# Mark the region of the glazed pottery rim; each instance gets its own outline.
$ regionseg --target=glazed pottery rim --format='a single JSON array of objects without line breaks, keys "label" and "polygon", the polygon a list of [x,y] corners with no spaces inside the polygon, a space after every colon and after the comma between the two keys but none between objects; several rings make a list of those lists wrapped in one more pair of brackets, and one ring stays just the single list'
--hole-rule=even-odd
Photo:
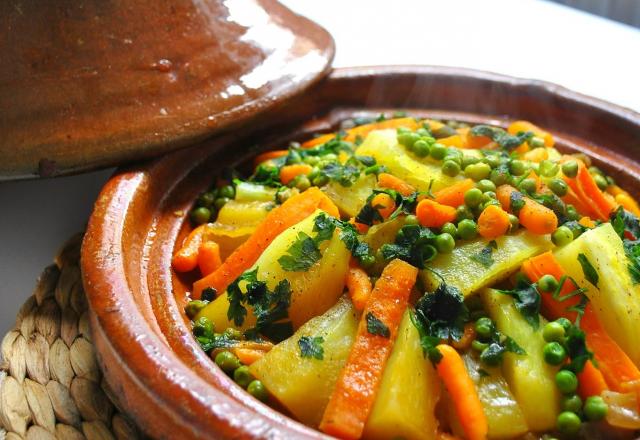
[{"label": "glazed pottery rim", "polygon": [[[323,435],[250,398],[237,386],[219,389],[204,381],[171,349],[158,330],[156,323],[147,321],[132,298],[135,294],[131,289],[119,252],[128,210],[113,210],[119,207],[128,207],[135,191],[150,183],[145,181],[145,173],[162,163],[164,158],[117,171],[101,192],[89,224],[82,251],[82,266],[83,280],[89,303],[92,330],[99,339],[106,341],[106,345],[97,345],[98,357],[108,377],[112,359],[128,359],[127,355],[134,354],[147,363],[127,364],[123,366],[135,385],[141,387],[140,395],[159,401],[161,409],[164,405],[165,416],[174,421],[184,422],[193,416],[186,411],[177,414],[175,406],[169,404],[175,401],[190,402],[197,406],[210,407],[213,398],[212,416],[221,422],[219,434],[224,438],[237,429],[235,436],[242,438],[257,438],[285,433],[289,436],[310,438]],[[446,75],[454,78],[496,81],[516,88],[523,87],[543,90],[562,99],[585,104],[629,121],[633,126],[640,127],[640,113],[603,100],[578,93],[559,85],[544,81],[523,79],[485,71],[453,67],[403,65],[399,66],[369,66],[335,69],[325,81],[353,78],[404,74],[427,75]],[[174,383],[159,383],[147,376],[156,373],[175,378]],[[231,407],[239,411],[231,415],[220,412],[222,407]],[[194,359],[201,360],[207,356],[202,351],[193,353]],[[259,419],[255,427],[248,426],[253,416]],[[193,389],[200,386],[207,387],[205,394]],[[197,436],[197,428],[190,432],[187,426],[184,431]],[[142,423],[147,430],[151,430],[148,420]],[[195,170],[195,166],[184,170],[188,174]],[[111,298],[109,304],[104,300],[105,295]],[[133,402],[123,402],[126,409]],[[175,175],[179,180],[185,176]]]}]

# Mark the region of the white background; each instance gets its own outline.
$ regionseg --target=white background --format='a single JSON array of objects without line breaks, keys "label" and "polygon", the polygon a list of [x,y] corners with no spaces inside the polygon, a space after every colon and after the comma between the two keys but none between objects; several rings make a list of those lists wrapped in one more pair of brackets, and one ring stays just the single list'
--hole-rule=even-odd
[{"label": "white background", "polygon": [[[337,47],[335,67],[390,64],[426,64],[468,67],[528,78],[543,79],[640,111],[640,30],[541,0],[446,0],[436,1],[414,0],[375,1],[335,0],[284,0],[289,7],[321,24],[333,34]],[[66,238],[83,227],[99,190],[112,171],[107,170],[73,177],[39,181],[0,183],[0,337],[12,326],[19,307],[31,293],[37,277]]]}]

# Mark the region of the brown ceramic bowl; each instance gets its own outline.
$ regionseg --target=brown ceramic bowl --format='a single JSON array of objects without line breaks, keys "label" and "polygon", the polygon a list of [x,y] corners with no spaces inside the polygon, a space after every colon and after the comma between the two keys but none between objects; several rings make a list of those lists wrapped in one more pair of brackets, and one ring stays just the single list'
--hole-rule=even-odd
[{"label": "brown ceramic bowl", "polygon": [[342,119],[358,114],[376,114],[385,109],[404,109],[410,113],[473,122],[505,124],[507,120],[527,119],[553,132],[561,150],[589,152],[596,164],[609,172],[624,186],[637,195],[640,176],[640,114],[545,83],[468,70],[433,67],[381,67],[338,70],[303,96],[282,106],[260,121],[228,135],[135,167],[122,169],[107,183],[95,205],[82,250],[82,268],[91,311],[91,322],[96,349],[107,380],[118,396],[122,406],[149,435],[159,438],[318,438],[323,435],[256,401],[232,382],[201,350],[193,338],[183,311],[187,286],[171,272],[170,261],[176,243],[189,227],[185,215],[198,193],[207,188],[224,165],[241,163],[261,149],[308,137],[315,131],[331,129]]}]

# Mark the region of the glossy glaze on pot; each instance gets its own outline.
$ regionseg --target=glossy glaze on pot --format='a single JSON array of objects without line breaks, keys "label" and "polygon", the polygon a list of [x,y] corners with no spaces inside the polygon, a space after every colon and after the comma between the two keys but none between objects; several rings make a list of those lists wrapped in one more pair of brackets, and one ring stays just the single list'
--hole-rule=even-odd
[{"label": "glossy glaze on pot", "polygon": [[331,36],[316,24],[295,14],[274,0],[152,0],[132,1],[66,0],[53,2],[44,0],[6,0],[0,4],[0,179],[59,175],[127,162],[183,147],[215,132],[233,127],[301,91],[326,74],[333,58],[334,46]]},{"label": "glossy glaze on pot", "polygon": [[356,115],[376,114],[385,109],[406,109],[411,114],[486,123],[506,124],[507,120],[527,119],[552,132],[560,149],[567,151],[589,151],[596,163],[637,196],[640,173],[640,115],[613,105],[579,95],[553,85],[467,70],[423,67],[340,69],[303,96],[280,107],[278,111],[256,121],[237,134],[223,137],[136,167],[119,171],[104,188],[96,204],[85,239],[82,255],[84,283],[89,299],[94,340],[105,376],[120,398],[123,407],[147,433],[158,438],[319,438],[322,434],[303,426],[252,398],[216,367],[194,340],[183,311],[188,280],[177,278],[170,269],[170,261],[176,245],[189,228],[186,214],[196,196],[210,185],[213,178],[224,166],[241,163],[261,149],[285,145],[288,140],[308,138],[314,131],[331,129],[342,119]]}]

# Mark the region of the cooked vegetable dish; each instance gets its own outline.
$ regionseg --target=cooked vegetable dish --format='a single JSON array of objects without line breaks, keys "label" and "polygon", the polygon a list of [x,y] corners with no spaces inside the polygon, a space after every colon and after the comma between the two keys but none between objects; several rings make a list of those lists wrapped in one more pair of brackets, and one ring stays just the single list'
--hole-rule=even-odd
[{"label": "cooked vegetable dish", "polygon": [[185,310],[192,323],[194,337],[217,365],[248,393],[304,424],[342,439],[636,438],[640,428],[640,208],[633,198],[583,154],[564,154],[554,147],[554,136],[529,122],[517,121],[504,128],[399,116],[374,120],[346,120],[341,130],[256,156],[252,174],[244,180],[231,171],[200,196],[189,214],[193,229],[177,247],[171,266],[195,280]]}]

